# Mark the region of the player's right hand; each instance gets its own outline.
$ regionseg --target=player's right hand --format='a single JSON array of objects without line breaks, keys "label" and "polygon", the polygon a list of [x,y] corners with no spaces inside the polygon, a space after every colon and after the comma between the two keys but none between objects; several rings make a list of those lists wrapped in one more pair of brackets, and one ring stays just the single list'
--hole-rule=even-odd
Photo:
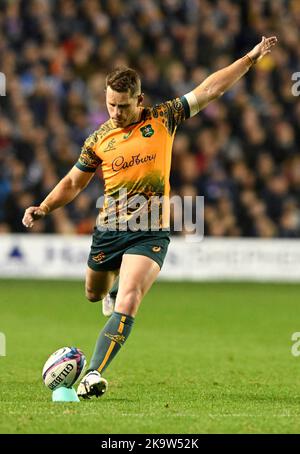
[{"label": "player's right hand", "polygon": [[25,227],[29,228],[33,227],[35,219],[36,220],[43,219],[46,215],[46,211],[45,211],[40,207],[33,206],[28,208],[27,208],[25,212],[23,217],[22,222]]}]

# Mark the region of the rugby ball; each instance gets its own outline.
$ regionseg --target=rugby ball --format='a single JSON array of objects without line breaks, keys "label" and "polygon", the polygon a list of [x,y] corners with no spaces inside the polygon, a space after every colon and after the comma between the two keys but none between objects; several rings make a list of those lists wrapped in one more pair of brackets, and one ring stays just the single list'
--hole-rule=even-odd
[{"label": "rugby ball", "polygon": [[60,387],[64,387],[71,388],[83,373],[86,366],[86,358],[82,351],[75,347],[62,347],[51,355],[46,362],[43,368],[42,377],[45,385],[52,391]]}]

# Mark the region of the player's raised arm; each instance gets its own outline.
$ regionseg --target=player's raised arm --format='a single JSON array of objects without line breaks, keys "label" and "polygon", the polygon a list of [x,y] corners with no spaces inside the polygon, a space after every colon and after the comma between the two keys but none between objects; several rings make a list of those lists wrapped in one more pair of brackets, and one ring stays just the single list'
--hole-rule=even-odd
[{"label": "player's raised arm", "polygon": [[268,38],[263,37],[261,42],[253,48],[250,52],[227,67],[214,73],[208,77],[196,88],[185,96],[189,104],[191,116],[194,115],[212,101],[220,97],[235,84],[238,80],[242,78],[254,64],[266,55],[271,52],[271,48],[278,42],[276,36]]},{"label": "player's raised arm", "polygon": [[41,206],[33,206],[26,209],[22,222],[27,227],[33,227],[34,221],[44,217],[52,211],[69,203],[84,189],[93,177],[94,173],[83,171],[74,166],[70,171],[54,188],[40,205]]}]

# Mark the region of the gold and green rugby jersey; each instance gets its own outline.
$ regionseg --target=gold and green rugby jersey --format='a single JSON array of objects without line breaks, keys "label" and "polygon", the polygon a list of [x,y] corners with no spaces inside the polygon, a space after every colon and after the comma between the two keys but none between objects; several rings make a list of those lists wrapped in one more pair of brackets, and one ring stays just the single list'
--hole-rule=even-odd
[{"label": "gold and green rugby jersey", "polygon": [[133,216],[142,217],[147,212],[148,226],[151,212],[159,213],[158,220],[155,214],[151,220],[151,226],[155,228],[169,228],[169,206],[168,199],[170,188],[169,179],[171,164],[171,155],[174,136],[178,125],[190,116],[190,108],[185,96],[151,107],[142,108],[139,121],[124,128],[115,127],[113,121],[109,120],[100,126],[100,128],[90,135],[85,142],[76,166],[81,170],[87,172],[95,172],[98,166],[101,166],[105,185],[105,191],[104,204],[98,219],[99,226],[115,226],[119,230],[122,223],[127,223]]}]

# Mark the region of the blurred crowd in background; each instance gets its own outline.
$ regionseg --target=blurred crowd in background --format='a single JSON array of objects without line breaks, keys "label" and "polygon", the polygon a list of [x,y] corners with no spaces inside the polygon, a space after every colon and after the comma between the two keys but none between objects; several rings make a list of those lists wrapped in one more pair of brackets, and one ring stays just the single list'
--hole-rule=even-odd
[{"label": "blurred crowd in background", "polygon": [[[226,94],[179,128],[174,144],[171,179],[172,195],[205,195],[205,232],[206,236],[283,237],[300,237],[300,98],[292,94],[292,74],[300,71],[300,0],[0,0],[0,71],[6,75],[6,96],[0,98],[0,233],[26,231],[21,222],[25,208],[39,203],[76,162],[85,138],[103,122],[107,120],[104,89],[106,74],[117,66],[128,65],[140,71],[147,105],[161,102],[186,93],[202,82],[208,75],[242,56],[261,40],[262,35],[278,37],[279,45]],[[103,192],[103,181],[99,172],[86,190],[71,204],[36,224],[31,232],[91,234],[97,213],[96,200]]]}]

